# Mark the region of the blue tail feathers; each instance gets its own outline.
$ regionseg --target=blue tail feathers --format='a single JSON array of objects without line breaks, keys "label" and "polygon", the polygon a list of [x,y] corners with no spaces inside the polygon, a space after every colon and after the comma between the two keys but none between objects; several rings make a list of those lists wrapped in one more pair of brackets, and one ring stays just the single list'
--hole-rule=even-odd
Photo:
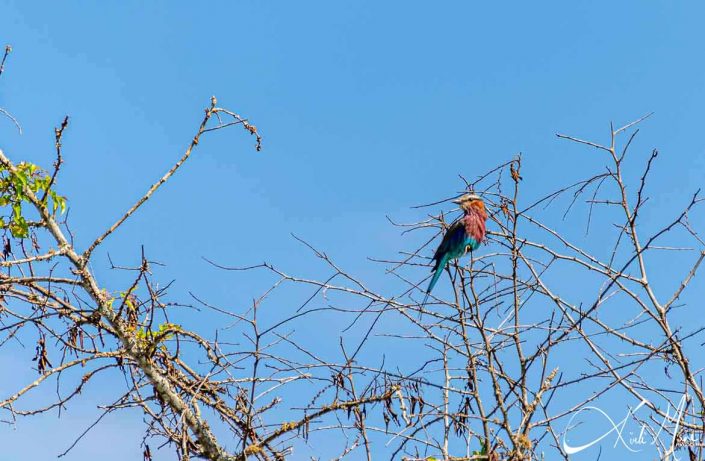
[{"label": "blue tail feathers", "polygon": [[443,271],[449,259],[448,255],[444,255],[441,259],[436,265],[434,274],[432,278],[426,291],[426,294],[422,303],[422,306],[425,305],[431,292],[435,286]]}]

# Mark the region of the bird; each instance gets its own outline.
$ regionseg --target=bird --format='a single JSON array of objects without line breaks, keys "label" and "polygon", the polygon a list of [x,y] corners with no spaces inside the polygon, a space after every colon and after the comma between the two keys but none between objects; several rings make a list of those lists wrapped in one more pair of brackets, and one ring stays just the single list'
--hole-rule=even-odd
[{"label": "bird", "polygon": [[464,215],[453,223],[446,232],[432,259],[434,265],[432,269],[433,275],[426,292],[422,305],[425,305],[431,292],[449,261],[461,257],[468,251],[476,250],[485,239],[487,214],[484,203],[480,197],[472,193],[468,193],[453,201],[463,210]]}]

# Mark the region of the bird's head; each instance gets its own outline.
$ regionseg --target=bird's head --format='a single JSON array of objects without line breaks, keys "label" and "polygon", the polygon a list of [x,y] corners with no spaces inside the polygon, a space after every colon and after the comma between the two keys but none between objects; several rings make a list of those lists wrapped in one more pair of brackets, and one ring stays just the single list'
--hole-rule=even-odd
[{"label": "bird's head", "polygon": [[484,214],[485,210],[484,203],[481,198],[477,195],[473,193],[467,193],[456,199],[452,202],[458,204],[461,209],[466,212],[474,208],[481,210]]}]

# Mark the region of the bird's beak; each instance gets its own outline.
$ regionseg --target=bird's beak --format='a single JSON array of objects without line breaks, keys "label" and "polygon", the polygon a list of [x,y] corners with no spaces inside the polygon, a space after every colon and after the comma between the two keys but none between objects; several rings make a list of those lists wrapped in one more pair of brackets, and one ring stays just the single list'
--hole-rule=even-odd
[{"label": "bird's beak", "polygon": [[453,202],[451,203],[460,204],[463,202],[459,199],[455,199],[451,201]]}]

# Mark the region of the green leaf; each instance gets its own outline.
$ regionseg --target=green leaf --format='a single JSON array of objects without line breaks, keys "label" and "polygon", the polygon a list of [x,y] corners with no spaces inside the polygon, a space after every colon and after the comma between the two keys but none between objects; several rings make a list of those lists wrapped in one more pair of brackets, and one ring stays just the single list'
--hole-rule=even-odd
[{"label": "green leaf", "polygon": [[23,186],[27,185],[28,181],[28,179],[25,173],[21,171],[17,171],[15,175],[15,177],[19,182],[19,186]]},{"label": "green leaf", "polygon": [[23,222],[19,222],[15,221],[8,226],[14,238],[24,238],[28,237],[29,233],[29,229],[27,223],[22,219]]},{"label": "green leaf", "polygon": [[481,450],[479,451],[473,451],[473,455],[477,455],[481,456],[483,455],[487,455],[487,446],[484,440],[482,443]]}]

